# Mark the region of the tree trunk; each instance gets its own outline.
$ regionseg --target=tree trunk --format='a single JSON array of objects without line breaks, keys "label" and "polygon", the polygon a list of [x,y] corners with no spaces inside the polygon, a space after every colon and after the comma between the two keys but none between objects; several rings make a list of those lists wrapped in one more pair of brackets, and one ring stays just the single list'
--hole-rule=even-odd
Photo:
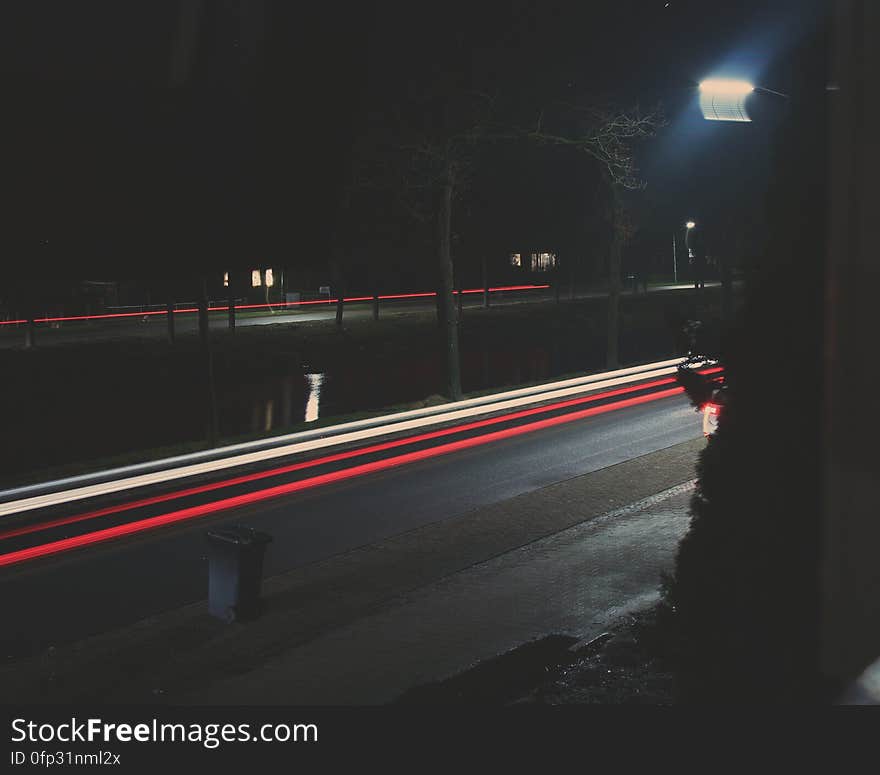
[{"label": "tree trunk", "polygon": [[561,291],[560,284],[559,257],[557,255],[553,273],[553,278],[555,301],[558,305],[560,302],[560,295]]},{"label": "tree trunk", "polygon": [[379,291],[380,287],[378,273],[375,268],[371,268],[370,276],[372,288],[372,316],[374,321],[379,321]]},{"label": "tree trunk", "polygon": [[25,327],[25,339],[24,348],[29,349],[35,347],[35,326],[33,314],[29,314]]},{"label": "tree trunk", "polygon": [[442,311],[445,343],[447,374],[447,395],[452,400],[458,400],[462,397],[459,350],[459,326],[453,296],[454,276],[451,252],[451,224],[453,184],[450,179],[443,184],[441,210],[439,216],[439,264],[441,284],[439,307]]},{"label": "tree trunk", "polygon": [[331,292],[335,292],[337,296],[335,318],[335,323],[337,327],[341,328],[343,322],[344,306],[344,282],[342,266],[344,256],[346,251],[343,239],[343,229],[348,220],[348,215],[351,204],[352,191],[350,187],[346,187],[342,193],[337,210],[335,226],[331,239]]},{"label": "tree trunk", "polygon": [[209,339],[208,336],[209,325],[208,314],[208,302],[206,286],[206,282],[203,278],[201,285],[198,306],[198,326],[200,342],[203,349],[207,347]]},{"label": "tree trunk", "polygon": [[443,295],[443,289],[442,284],[437,289],[435,297],[435,303],[438,327],[443,328],[446,320],[446,316]]},{"label": "tree trunk", "polygon": [[201,284],[201,291],[198,310],[199,322],[199,332],[204,370],[205,386],[206,434],[210,447],[216,447],[218,440],[218,422],[213,370],[213,363],[209,332],[207,281],[203,276]]},{"label": "tree trunk", "polygon": [[619,365],[619,310],[620,288],[620,249],[618,237],[614,237],[611,252],[608,303],[607,348],[606,366],[610,369],[616,369]]},{"label": "tree trunk", "polygon": [[342,273],[340,267],[338,258],[334,258],[332,267],[333,287],[331,287],[331,292],[335,292],[337,297],[336,301],[335,322],[336,326],[341,327],[343,322],[344,306],[344,291],[342,279]]},{"label": "tree trunk", "polygon": [[481,259],[482,278],[483,290],[483,308],[488,309],[490,305],[490,298],[488,274],[487,263],[485,255]]},{"label": "tree trunk", "polygon": [[175,343],[175,329],[174,306],[174,302],[172,298],[169,298],[166,302],[166,311],[167,333],[168,343],[172,345]]},{"label": "tree trunk", "polygon": [[619,306],[621,286],[621,276],[622,230],[619,196],[616,188],[612,188],[612,239],[609,266],[608,321],[607,332],[607,353],[606,364],[609,369],[616,369],[619,365]]}]

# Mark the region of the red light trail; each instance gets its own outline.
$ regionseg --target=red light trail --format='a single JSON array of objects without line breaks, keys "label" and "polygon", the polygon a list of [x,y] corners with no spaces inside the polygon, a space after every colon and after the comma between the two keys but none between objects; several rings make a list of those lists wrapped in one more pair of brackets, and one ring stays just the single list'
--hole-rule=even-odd
[{"label": "red light trail", "polygon": [[[33,323],[43,323],[128,318],[167,315],[167,310],[153,310],[147,311],[49,317],[35,318]],[[286,308],[310,305],[328,305],[337,303],[339,298],[288,302],[235,305],[236,310],[273,308],[280,307]],[[550,285],[516,285],[510,286],[488,288],[491,293],[515,291],[548,289]],[[437,292],[422,292],[420,293],[388,294],[379,296],[378,300],[389,300],[434,297]],[[343,297],[343,302],[360,302],[373,300],[374,296],[361,296],[357,297]],[[199,308],[192,307],[172,310],[174,314],[197,313]],[[6,325],[27,323],[27,319],[0,321],[0,325]],[[228,311],[229,305],[208,307],[208,312]],[[462,290],[462,294],[484,293],[484,288]],[[456,296],[459,291],[452,291]]]},{"label": "red light trail", "polygon": [[[485,434],[354,466],[349,468],[327,473],[208,503],[176,510],[163,514],[15,551],[0,555],[0,568],[164,526],[271,499],[296,492],[388,469],[556,426],[581,419],[681,394],[683,387],[674,387],[644,395],[637,396]],[[373,446],[369,450],[376,451],[441,436],[537,413],[648,387],[641,385],[544,407],[540,407],[478,422]],[[147,505],[165,500],[273,475],[278,473],[368,453],[363,449],[340,453],[314,461],[308,461],[271,472],[261,472],[232,480],[142,501],[138,505]],[[112,512],[101,510],[77,517],[82,520]],[[656,384],[669,384],[674,379],[658,380]],[[22,533],[9,531],[3,537]]]},{"label": "red light trail", "polygon": [[[425,441],[570,407],[673,383],[676,379],[671,377],[546,405],[452,427],[347,451],[212,483],[114,505],[80,514],[0,531],[0,540],[11,538],[69,524],[119,513],[143,507],[229,487],[370,454]],[[708,374],[720,371],[719,367],[701,372]]]}]

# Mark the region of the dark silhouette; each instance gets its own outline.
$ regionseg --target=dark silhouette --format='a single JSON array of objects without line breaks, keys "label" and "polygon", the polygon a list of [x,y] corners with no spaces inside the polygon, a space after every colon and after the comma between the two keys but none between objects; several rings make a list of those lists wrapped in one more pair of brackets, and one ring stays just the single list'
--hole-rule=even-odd
[{"label": "dark silhouette", "polygon": [[634,295],[638,294],[641,287],[641,293],[647,293],[648,277],[651,267],[650,257],[644,245],[642,244],[635,244],[630,252],[628,264],[632,278],[632,290]]},{"label": "dark silhouette", "polygon": [[[826,103],[814,89],[825,80],[825,39],[820,35],[789,55],[790,66],[804,72],[803,86],[793,89],[784,122],[776,134],[772,186],[766,193],[767,219],[774,225],[763,248],[756,257],[747,257],[750,276],[741,321],[729,331],[720,353],[728,389],[716,432],[699,458],[697,488],[691,503],[691,527],[679,546],[674,575],[666,584],[665,597],[674,631],[679,699],[685,702],[791,703],[828,701],[834,690],[823,678],[819,652],[821,524],[823,464],[823,314],[827,154]],[[796,371],[797,383],[789,388],[779,376]],[[783,282],[790,291],[783,304],[777,291]],[[694,262],[695,281],[701,267]]]},{"label": "dark silhouette", "polygon": [[689,261],[692,267],[694,282],[694,288],[698,290],[704,289],[705,276],[706,272],[706,263],[705,256],[699,250],[695,251],[692,250],[693,255],[690,257]]}]

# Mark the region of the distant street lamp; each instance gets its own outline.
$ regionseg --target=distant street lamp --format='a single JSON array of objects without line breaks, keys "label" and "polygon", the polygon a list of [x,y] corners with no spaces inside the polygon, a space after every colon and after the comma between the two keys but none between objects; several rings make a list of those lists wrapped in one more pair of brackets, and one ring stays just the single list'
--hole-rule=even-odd
[{"label": "distant street lamp", "polygon": [[686,233],[686,239],[685,241],[689,262],[693,266],[694,272],[693,271],[695,288],[700,289],[704,288],[703,281],[703,273],[704,267],[702,264],[702,259],[695,256],[692,250],[689,246],[689,238],[691,231],[697,226],[694,221],[690,220],[685,223]]},{"label": "distant street lamp", "polygon": [[[677,284],[677,259],[676,236],[676,231],[673,231],[673,280],[674,284]],[[688,232],[686,232],[686,248],[688,251],[688,257],[690,257],[687,236],[690,229],[694,228],[696,224],[692,221],[687,221],[686,226]]]}]

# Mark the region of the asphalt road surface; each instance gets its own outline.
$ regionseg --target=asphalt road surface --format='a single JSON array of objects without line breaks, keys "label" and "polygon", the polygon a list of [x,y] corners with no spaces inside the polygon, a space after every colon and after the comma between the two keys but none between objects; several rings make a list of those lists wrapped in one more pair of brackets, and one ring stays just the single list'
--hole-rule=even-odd
[{"label": "asphalt road surface", "polygon": [[[153,336],[160,338],[167,336],[167,326],[164,314],[144,318],[138,317],[83,321],[68,321],[55,328],[42,323],[37,325],[35,335],[37,344],[61,344],[120,338],[131,336]],[[335,305],[320,304],[274,313],[256,314],[252,311],[236,316],[236,327],[241,327],[335,319]],[[380,315],[433,312],[436,304],[432,298],[383,300],[380,306]],[[542,289],[492,293],[491,306],[548,301],[555,297],[552,289]],[[22,347],[24,342],[24,327],[19,325],[0,325],[0,347]],[[346,320],[367,319],[372,316],[372,303],[368,302],[346,302],[344,315]],[[195,334],[198,330],[198,321],[195,312],[175,315],[175,328],[177,334]],[[213,312],[208,316],[211,329],[222,329],[228,326],[227,312]],[[648,291],[653,292],[694,289],[692,284],[681,284],[653,286]],[[463,300],[463,309],[481,307],[482,294],[467,294]],[[608,294],[590,291],[577,293],[576,299],[603,298]],[[562,294],[563,299],[569,298],[566,289]],[[718,283],[706,283],[707,288]]]},{"label": "asphalt road surface", "polygon": [[0,641],[7,659],[143,619],[147,616],[207,597],[206,529],[240,523],[273,535],[266,560],[265,575],[276,574],[437,521],[458,517],[475,509],[701,436],[701,420],[683,395],[675,395],[390,469],[288,495],[219,514],[0,569],[4,628]]}]

